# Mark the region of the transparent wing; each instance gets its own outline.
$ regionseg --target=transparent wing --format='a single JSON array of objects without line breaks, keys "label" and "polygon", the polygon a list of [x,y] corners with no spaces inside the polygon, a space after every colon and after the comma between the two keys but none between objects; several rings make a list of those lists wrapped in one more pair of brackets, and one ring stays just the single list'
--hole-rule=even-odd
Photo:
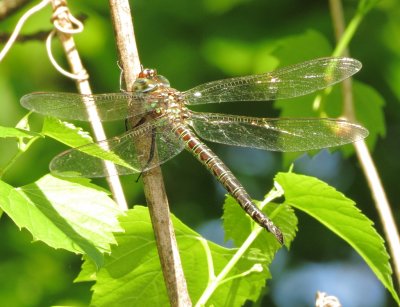
[{"label": "transparent wing", "polygon": [[360,140],[364,138],[368,135],[368,131],[362,126],[338,119],[320,118],[288,119],[280,118],[275,119],[225,115],[221,114],[201,113],[192,113],[191,125],[199,136],[209,141],[232,145],[249,147],[273,151],[291,152],[300,151],[304,151],[342,145]]},{"label": "transparent wing", "polygon": [[84,95],[73,93],[66,93],[56,92],[52,93],[39,92],[26,95],[21,98],[21,105],[28,109],[43,114],[58,117],[69,120],[89,121],[88,109],[96,109],[102,121],[112,121],[146,113],[147,109],[150,104],[145,102],[152,101],[153,105],[157,103],[159,98],[149,95],[140,95],[133,93],[115,93],[91,95]]},{"label": "transparent wing", "polygon": [[[150,123],[146,123],[117,137],[96,143],[92,143],[78,148],[68,150],[60,154],[53,159],[50,164],[50,168],[53,173],[66,177],[104,177],[108,175],[123,175],[142,172],[150,169],[165,162],[176,155],[184,149],[184,143],[171,131],[173,130],[167,118],[164,117]],[[112,174],[107,174],[104,169],[104,160],[112,162],[115,166],[115,170]],[[139,139],[142,146],[137,146]]]},{"label": "transparent wing", "polygon": [[362,65],[359,61],[351,58],[321,58],[282,68],[272,72],[263,74],[220,80],[203,84],[195,87],[189,90],[184,93],[186,103],[190,105],[195,104],[200,104],[224,102],[237,101],[265,101],[295,97],[311,93],[327,87],[339,82],[351,76],[360,70]]}]

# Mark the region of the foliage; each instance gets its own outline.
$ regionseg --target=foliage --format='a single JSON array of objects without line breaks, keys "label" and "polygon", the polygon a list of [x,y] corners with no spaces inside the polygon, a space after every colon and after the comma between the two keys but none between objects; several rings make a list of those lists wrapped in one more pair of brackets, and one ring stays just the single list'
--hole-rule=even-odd
[{"label": "foliage", "polygon": [[[136,205],[126,216],[121,218],[121,225],[125,229],[124,233],[116,236],[118,245],[113,248],[110,256],[106,257],[104,267],[97,274],[97,281],[94,290],[93,305],[117,306],[123,303],[131,305],[146,304],[152,305],[156,304],[167,305],[168,301],[151,225],[147,209]],[[174,227],[191,298],[195,303],[206,293],[221,272],[228,264],[239,250],[235,249],[228,249],[206,240],[175,218],[173,218]],[[272,255],[256,248],[245,251],[225,277],[218,284],[207,303],[217,306],[225,305],[238,306],[242,305],[246,299],[256,300],[265,283],[265,279],[270,277],[268,266],[272,260]],[[279,246],[269,234],[264,233],[263,236],[268,236],[268,242],[274,246],[275,253]],[[290,210],[282,213],[282,218],[293,219],[293,214]]]},{"label": "foliage", "polygon": [[373,227],[373,223],[356,208],[354,202],[324,183],[314,178],[299,175],[279,173],[276,178],[277,183],[279,183],[285,192],[285,203],[307,213],[344,240],[356,250],[368,264],[379,279],[392,294],[398,303],[400,302],[392,282],[391,277],[392,271],[389,262],[389,256],[385,250],[383,238],[382,239]]},{"label": "foliage", "polygon": [[[1,180],[1,207],[19,228],[26,228],[32,235],[34,240],[40,240],[54,248],[62,248],[75,253],[83,253],[91,257],[98,267],[102,265],[103,253],[109,251],[111,243],[115,243],[112,233],[120,231],[116,218],[120,213],[105,191],[97,186],[90,184],[88,180],[66,181],[47,175],[34,183],[15,189]],[[91,203],[96,198],[96,207]]]},{"label": "foliage", "polygon": [[[2,182],[0,203],[3,210],[21,227],[26,227],[37,240],[41,240],[53,248],[62,248],[89,256],[86,261],[97,265],[84,265],[81,276],[89,276],[96,281],[92,303],[97,306],[117,306],[123,303],[132,304],[167,304],[167,297],[149,216],[146,208],[137,205],[125,215],[121,215],[102,191],[87,182],[67,182],[47,175],[33,184],[15,189]],[[247,300],[257,300],[267,278],[271,278],[268,267],[280,246],[273,236],[255,225],[241,210],[229,196],[224,206],[224,222],[227,238],[232,239],[239,248],[225,248],[204,239],[177,219],[173,219],[180,252],[192,300],[206,304],[240,306]],[[264,201],[266,212],[283,231],[286,245],[289,246],[295,235],[297,220],[289,205],[306,212],[348,242],[365,260],[378,277],[398,301],[390,276],[391,271],[383,241],[372,227],[372,222],[356,209],[353,202],[324,183],[314,178],[290,173],[281,173],[276,176],[278,191],[272,191]],[[279,205],[265,204],[271,199],[282,195],[286,196],[284,204]],[[110,252],[103,263],[101,253]],[[120,215],[120,227],[114,220]],[[80,276],[79,281],[89,280]],[[109,243],[115,244],[110,250]]]}]

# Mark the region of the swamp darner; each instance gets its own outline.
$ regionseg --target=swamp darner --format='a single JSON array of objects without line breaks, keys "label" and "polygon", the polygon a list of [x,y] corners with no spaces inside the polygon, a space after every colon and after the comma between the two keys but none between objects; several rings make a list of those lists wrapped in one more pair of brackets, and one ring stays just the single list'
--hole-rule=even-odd
[{"label": "swamp darner", "polygon": [[[70,93],[32,93],[22,97],[21,102],[24,107],[39,113],[71,120],[89,121],[88,109],[95,108],[103,122],[125,119],[129,126],[127,132],[119,136],[66,151],[55,157],[50,164],[50,169],[61,176],[106,177],[102,160],[108,160],[115,164],[115,175],[120,175],[143,172],[163,163],[176,155],[186,148],[213,174],[242,207],[257,223],[271,232],[282,244],[283,236],[280,230],[255,206],[247,192],[226,166],[196,135],[206,140],[230,145],[243,146],[275,151],[303,151],[341,145],[363,139],[369,133],[364,127],[340,119],[320,118],[262,118],[195,112],[188,109],[185,105],[191,105],[240,101],[268,101],[304,95],[327,87],[346,79],[361,69],[361,62],[350,58],[321,58],[287,67],[268,73],[228,79],[211,82],[197,86],[185,92],[180,92],[170,87],[168,80],[151,69],[143,70],[134,84],[134,91],[93,95],[82,95]],[[144,150],[137,145],[137,141],[147,137],[152,140]]]}]

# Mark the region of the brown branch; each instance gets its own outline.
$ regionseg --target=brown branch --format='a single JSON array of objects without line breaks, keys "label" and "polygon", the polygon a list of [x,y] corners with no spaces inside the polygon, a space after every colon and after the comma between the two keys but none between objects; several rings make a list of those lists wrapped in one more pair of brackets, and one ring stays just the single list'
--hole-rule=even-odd
[{"label": "brown branch", "polygon": [[26,5],[31,0],[4,0],[0,1],[0,21],[6,18]]},{"label": "brown branch", "polygon": [[[72,35],[61,31],[57,31],[58,36],[73,74],[78,75],[87,75],[78,52]],[[53,0],[52,4],[55,14],[59,10],[59,14],[53,17],[54,21],[58,23],[63,29],[72,29],[73,27],[66,11],[63,11],[58,9],[68,6],[66,0]],[[127,206],[121,185],[118,176],[110,176],[106,178],[113,194],[114,198],[118,205],[123,210],[127,210]],[[106,138],[105,133],[100,120],[96,112],[92,110],[89,113],[91,120],[91,124],[96,140],[103,140]],[[80,94],[92,94],[88,78],[88,77],[76,80],[76,86]],[[109,168],[116,167],[111,164],[106,162],[104,164],[106,172],[112,172]]]},{"label": "brown branch", "polygon": [[[357,156],[360,163],[369,186],[374,200],[375,206],[379,215],[390,249],[392,258],[395,268],[395,275],[399,284],[400,280],[400,242],[399,235],[390,205],[383,186],[371,155],[364,141],[359,141],[354,144]],[[342,5],[340,0],[330,0],[330,6],[332,18],[335,30],[336,39],[339,41],[345,29],[345,24]],[[351,81],[350,78],[343,81],[343,98],[344,104],[343,113],[344,117],[354,121],[356,120],[354,110]],[[350,53],[346,48],[345,54],[346,56]]]},{"label": "brown branch", "polygon": [[[188,293],[173,227],[170,217],[169,207],[162,176],[161,169],[157,167],[143,174],[144,189],[157,244],[158,251],[164,278],[171,306],[191,306],[191,302]],[[132,89],[132,85],[141,68],[134,35],[132,19],[128,0],[109,0],[110,5],[119,57],[119,63],[122,68],[124,76],[124,80],[128,91]],[[138,146],[143,146],[147,140],[143,140],[144,144],[138,144]]]},{"label": "brown branch", "polygon": [[[51,30],[47,30],[49,31],[38,31],[34,33],[28,34],[18,35],[18,36],[15,41],[16,42],[23,43],[31,41],[40,41],[44,42],[50,34]],[[11,35],[12,34],[6,33],[0,33],[0,43],[4,43],[8,41],[10,39]]]}]

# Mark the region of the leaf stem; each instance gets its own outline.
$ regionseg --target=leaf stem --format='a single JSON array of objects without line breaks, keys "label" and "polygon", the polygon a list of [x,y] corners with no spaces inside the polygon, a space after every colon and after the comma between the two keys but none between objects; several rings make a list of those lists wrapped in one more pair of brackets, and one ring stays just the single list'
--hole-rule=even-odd
[{"label": "leaf stem", "polygon": [[219,285],[223,282],[225,278],[234,267],[244,254],[249,248],[254,241],[263,230],[263,228],[257,225],[250,234],[227,264],[223,269],[216,277],[207,287],[200,298],[197,302],[195,306],[198,307],[204,306]]},{"label": "leaf stem", "polygon": [[[348,25],[345,29],[340,38],[332,54],[332,56],[336,57],[340,56],[347,55],[347,49],[351,40],[352,39],[362,20],[364,16],[362,15],[360,11],[357,11],[356,15],[352,18]],[[332,0],[329,2],[338,2],[341,0]],[[335,18],[334,15],[333,18]]]},{"label": "leaf stem", "polygon": [[210,284],[215,278],[215,273],[212,255],[207,240],[206,240],[202,237],[194,237],[200,241],[204,249],[206,255],[208,271],[209,281]]}]

